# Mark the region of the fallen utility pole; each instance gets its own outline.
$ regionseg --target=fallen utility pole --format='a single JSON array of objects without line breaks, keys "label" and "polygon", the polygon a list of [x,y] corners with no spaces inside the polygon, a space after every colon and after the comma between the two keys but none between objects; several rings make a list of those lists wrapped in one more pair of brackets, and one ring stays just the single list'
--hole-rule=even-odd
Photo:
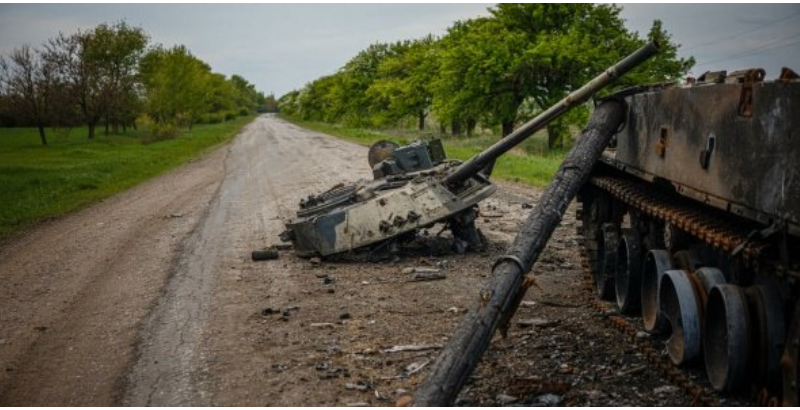
[{"label": "fallen utility pole", "polygon": [[500,257],[493,268],[491,280],[481,291],[476,305],[468,311],[454,335],[440,354],[427,377],[419,387],[414,398],[414,406],[435,407],[452,405],[460,391],[489,345],[494,332],[503,321],[507,322],[516,310],[528,286],[524,284],[526,275],[538,258],[554,230],[560,222],[568,206],[588,177],[594,164],[599,158],[612,137],[625,120],[624,102],[609,99],[597,107],[581,137],[570,151],[552,181],[531,213],[505,256]]}]

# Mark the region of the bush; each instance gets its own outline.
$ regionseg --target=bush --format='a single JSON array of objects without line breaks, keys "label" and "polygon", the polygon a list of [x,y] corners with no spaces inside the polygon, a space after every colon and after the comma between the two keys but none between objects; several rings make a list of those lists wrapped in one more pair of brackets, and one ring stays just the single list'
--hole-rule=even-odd
[{"label": "bush", "polygon": [[199,122],[206,124],[215,124],[223,122],[224,118],[223,114],[221,113],[208,113],[203,115],[202,115]]},{"label": "bush", "polygon": [[173,139],[179,135],[180,129],[177,123],[173,121],[156,122],[152,118],[145,114],[139,117],[136,121],[139,127],[146,128],[149,132],[142,135],[141,140],[143,144],[148,144],[169,139]]},{"label": "bush", "polygon": [[225,121],[228,121],[236,119],[237,115],[237,113],[233,111],[227,111],[224,117]]},{"label": "bush", "polygon": [[250,115],[250,113],[249,109],[242,107],[244,108],[240,108],[239,112],[239,116],[246,116]]}]

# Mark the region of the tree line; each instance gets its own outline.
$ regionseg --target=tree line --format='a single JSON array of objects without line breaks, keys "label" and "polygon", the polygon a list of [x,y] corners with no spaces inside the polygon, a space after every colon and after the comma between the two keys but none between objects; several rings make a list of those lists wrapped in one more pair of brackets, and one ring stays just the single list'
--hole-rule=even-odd
[{"label": "tree line", "polygon": [[255,86],[239,75],[227,76],[212,72],[211,67],[181,45],[167,48],[159,44],[151,45],[148,34],[141,28],[120,22],[113,24],[102,24],[90,30],[58,35],[36,48],[26,45],[13,49],[8,55],[0,56],[0,126],[36,126],[42,144],[47,145],[47,128],[70,128],[83,125],[88,129],[88,139],[94,140],[98,126],[104,126],[106,134],[146,123],[151,132],[161,137],[174,136],[180,129],[201,122],[212,123],[227,120],[259,110],[276,110],[278,101],[257,91]]},{"label": "tree line", "polygon": [[[420,130],[424,129],[429,115],[435,116],[442,132],[449,126],[451,135],[471,135],[478,125],[497,128],[506,136],[518,123],[531,118],[648,41],[657,40],[662,52],[617,83],[616,88],[637,84],[678,81],[695,64],[694,57],[678,58],[677,47],[658,19],[654,21],[646,39],[626,28],[618,6],[601,4],[501,4],[489,9],[490,16],[455,22],[442,37],[428,36],[420,39],[374,44],[359,53],[333,74],[319,78],[281,97],[279,103],[280,111],[304,120],[321,121],[357,127],[381,127],[395,125],[412,117]],[[565,135],[569,124],[584,121],[589,114],[587,107],[548,126],[548,142],[551,147]]]}]

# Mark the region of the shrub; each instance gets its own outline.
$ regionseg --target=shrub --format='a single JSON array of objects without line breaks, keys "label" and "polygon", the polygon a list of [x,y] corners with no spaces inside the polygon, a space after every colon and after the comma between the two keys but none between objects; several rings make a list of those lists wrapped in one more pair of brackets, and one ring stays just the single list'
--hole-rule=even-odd
[{"label": "shrub", "polygon": [[211,114],[207,114],[207,123],[211,124],[215,124],[223,122],[224,118],[223,114],[221,113],[209,113]]},{"label": "shrub", "polygon": [[234,120],[237,116],[236,112],[232,111],[226,111],[225,114],[224,118],[226,122],[227,121]]},{"label": "shrub", "polygon": [[177,123],[173,121],[168,121],[158,122],[154,120],[146,114],[139,117],[136,121],[139,127],[149,130],[148,132],[142,135],[141,140],[143,144],[148,144],[177,137],[180,133],[180,129]]},{"label": "shrub", "polygon": [[250,112],[248,108],[242,107],[239,111],[239,116],[246,116],[250,115]]}]

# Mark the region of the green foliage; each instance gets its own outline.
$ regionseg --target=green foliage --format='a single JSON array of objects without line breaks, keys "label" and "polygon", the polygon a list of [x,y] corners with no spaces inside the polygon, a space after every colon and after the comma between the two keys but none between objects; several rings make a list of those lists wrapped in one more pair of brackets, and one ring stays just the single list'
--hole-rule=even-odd
[{"label": "green foliage", "polygon": [[72,211],[122,191],[163,172],[186,162],[209,149],[232,138],[253,117],[242,117],[233,122],[199,126],[172,139],[143,145],[139,139],[151,134],[149,130],[142,129],[89,142],[84,137],[85,128],[53,141],[46,148],[37,143],[36,128],[0,128],[0,187],[0,204],[0,237],[21,229],[33,222]]},{"label": "green foliage", "polygon": [[235,75],[228,80],[224,75],[212,72],[208,64],[196,57],[184,46],[168,48],[158,45],[148,48],[149,38],[143,29],[131,26],[124,22],[101,24],[87,31],[59,35],[48,40],[40,50],[25,46],[11,52],[8,58],[0,55],[0,119],[5,124],[38,126],[41,141],[46,145],[45,126],[66,129],[82,124],[86,124],[89,138],[93,140],[97,124],[106,124],[106,133],[133,126],[136,119],[145,114],[154,122],[152,138],[156,140],[173,137],[179,127],[190,127],[197,122],[220,122],[230,112],[240,115],[247,115],[266,103],[266,98],[241,76]]},{"label": "green foliage", "polygon": [[[336,73],[310,82],[302,89],[288,93],[279,100],[281,112],[304,120],[337,123],[352,127],[386,127],[396,125],[411,117],[417,118],[422,127],[430,114],[441,124],[451,125],[453,135],[460,134],[463,126],[469,134],[474,128],[500,126],[502,135],[547,108],[647,41],[626,28],[618,6],[603,4],[500,4],[490,9],[491,16],[454,23],[440,40],[429,36],[419,40],[372,45],[358,54]],[[678,80],[694,65],[694,58],[682,59],[677,54],[678,47],[657,19],[647,37],[661,43],[661,53],[627,76],[608,91],[633,84]],[[569,141],[571,129],[583,127],[588,116],[588,108],[584,108],[549,125],[548,143],[551,147]]]},{"label": "green foliage", "polygon": [[195,120],[202,114],[208,111],[210,103],[208,88],[212,78],[209,66],[195,57],[183,46],[177,46],[170,49],[157,47],[148,52],[142,59],[140,71],[146,97],[146,112],[158,123],[174,121],[179,115],[186,115],[191,121]]},{"label": "green foliage", "polygon": [[376,125],[382,125],[395,123],[407,116],[416,116],[419,120],[419,128],[424,129],[424,119],[428,114],[432,99],[432,89],[431,85],[439,68],[439,60],[437,43],[435,37],[430,36],[410,42],[407,47],[393,55],[383,59],[378,66],[378,71],[376,79],[369,87],[366,92],[367,97],[385,109],[376,112]]}]

